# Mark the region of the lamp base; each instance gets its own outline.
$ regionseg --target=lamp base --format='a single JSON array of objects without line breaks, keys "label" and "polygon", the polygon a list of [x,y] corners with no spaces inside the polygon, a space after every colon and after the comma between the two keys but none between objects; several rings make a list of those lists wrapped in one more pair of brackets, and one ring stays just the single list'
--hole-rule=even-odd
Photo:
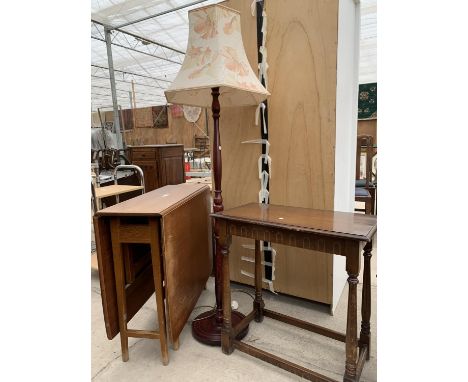
[{"label": "lamp base", "polygon": [[[212,311],[207,311],[196,317],[192,324],[192,336],[198,341],[205,344],[213,346],[221,346],[221,333],[222,323],[218,323],[216,320],[216,314]],[[232,311],[231,318],[232,326],[234,327],[246,316],[241,313],[236,311]],[[236,339],[240,340],[245,337],[248,332],[249,327],[248,325],[243,331],[239,333]]]}]

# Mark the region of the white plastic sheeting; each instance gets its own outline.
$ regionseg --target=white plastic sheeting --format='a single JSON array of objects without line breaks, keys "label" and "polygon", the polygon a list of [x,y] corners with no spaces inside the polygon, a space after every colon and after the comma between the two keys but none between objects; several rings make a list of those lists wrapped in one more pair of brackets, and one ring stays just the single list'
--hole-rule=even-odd
[{"label": "white plastic sheeting", "polygon": [[359,83],[368,83],[377,82],[377,4],[377,0],[360,0],[361,14],[360,39]]},{"label": "white plastic sheeting", "polygon": [[[221,0],[207,0],[197,4],[120,28],[123,31],[152,40],[169,48],[162,47],[117,31],[112,34],[112,49],[115,73],[118,103],[123,109],[131,107],[132,80],[134,84],[136,106],[141,107],[165,104],[164,91],[175,77],[183,60],[188,36],[188,19],[187,12],[191,9],[219,2]],[[91,58],[92,110],[102,107],[112,105],[107,56],[104,32],[104,27],[97,23],[114,27],[196,2],[196,0],[91,0],[91,19],[99,23],[91,22]],[[376,0],[361,0],[361,34],[359,83],[376,82]]]}]

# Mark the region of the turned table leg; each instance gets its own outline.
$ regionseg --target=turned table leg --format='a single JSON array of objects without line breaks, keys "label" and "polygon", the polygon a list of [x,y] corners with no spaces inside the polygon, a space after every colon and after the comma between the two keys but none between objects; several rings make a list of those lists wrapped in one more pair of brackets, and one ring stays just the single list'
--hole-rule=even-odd
[{"label": "turned table leg", "polygon": [[370,329],[371,303],[371,274],[370,263],[372,255],[372,242],[370,242],[365,245],[364,250],[364,267],[363,278],[362,301],[362,308],[361,310],[362,318],[359,344],[362,349],[363,346],[367,346],[367,352],[366,359],[369,360],[370,358],[370,340],[371,336]]},{"label": "turned table leg", "polygon": [[260,241],[255,239],[255,298],[253,303],[253,307],[255,310],[255,322],[262,322],[264,317],[263,314],[263,309],[265,305],[262,296],[262,263],[260,245]]},{"label": "turned table leg", "polygon": [[[230,282],[229,259],[229,237],[220,237],[220,250],[222,258],[223,281],[222,285],[223,291],[223,325],[221,331],[221,344],[223,353],[230,354],[233,352],[233,335],[231,317],[231,299]],[[224,226],[219,228],[222,228],[220,229],[224,230]]]},{"label": "turned table leg", "polygon": [[358,353],[357,350],[357,289],[359,270],[359,252],[356,252],[347,256],[346,263],[346,269],[349,277],[348,278],[349,291],[348,298],[347,320],[346,337],[346,354],[345,373],[343,381],[346,382],[352,382],[356,381],[356,373]]},{"label": "turned table leg", "polygon": [[114,271],[117,296],[117,302],[119,318],[119,327],[121,343],[122,359],[125,363],[129,358],[127,327],[127,316],[126,299],[125,286],[124,263],[122,249],[122,245],[120,241],[120,218],[111,218],[111,232],[112,248],[114,264]]},{"label": "turned table leg", "polygon": [[163,273],[161,267],[161,262],[159,236],[159,227],[157,219],[150,219],[149,225],[152,233],[151,240],[151,252],[153,272],[156,300],[159,329],[159,338],[163,365],[168,365],[169,361],[169,357],[167,341],[166,321],[163,285]]}]

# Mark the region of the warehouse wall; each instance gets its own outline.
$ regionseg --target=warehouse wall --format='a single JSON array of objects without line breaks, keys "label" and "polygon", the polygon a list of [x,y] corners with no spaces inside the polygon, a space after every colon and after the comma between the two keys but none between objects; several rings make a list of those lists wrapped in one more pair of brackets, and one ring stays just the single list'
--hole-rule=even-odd
[{"label": "warehouse wall", "polygon": [[[202,136],[206,129],[205,125],[206,121],[205,116],[205,110],[202,111],[196,124],[187,121],[183,116],[177,117],[173,117],[170,111],[168,114],[168,128],[138,127],[124,131],[124,139],[127,145],[137,145],[156,144],[177,143],[182,144],[186,147],[194,147],[194,135]],[[145,123],[145,119],[152,118],[151,111],[145,113],[146,110],[152,108],[136,108],[136,113],[137,117],[136,126],[146,126],[151,124]],[[103,121],[113,121],[113,111],[107,111],[100,114]],[[94,127],[100,126],[99,118],[97,113],[92,113],[91,118],[93,128]],[[148,114],[148,118],[145,118],[146,114]]]},{"label": "warehouse wall", "polygon": [[125,131],[125,140],[128,145],[161,144],[170,143],[177,143],[182,144],[186,147],[194,147],[194,135],[202,135],[205,131],[205,113],[203,109],[200,117],[196,124],[188,122],[183,116],[174,118],[169,112],[168,117],[169,128],[135,128],[131,130]]}]

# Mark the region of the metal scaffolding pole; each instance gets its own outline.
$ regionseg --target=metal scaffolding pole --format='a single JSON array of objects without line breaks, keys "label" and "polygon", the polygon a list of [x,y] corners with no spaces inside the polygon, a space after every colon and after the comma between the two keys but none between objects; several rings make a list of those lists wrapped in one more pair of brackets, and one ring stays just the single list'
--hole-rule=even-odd
[{"label": "metal scaffolding pole", "polygon": [[105,36],[107,51],[108,63],[108,67],[110,79],[112,97],[114,120],[114,127],[116,135],[118,149],[122,149],[123,147],[121,132],[120,130],[119,113],[117,97],[115,81],[114,72],[112,53],[111,29],[104,27]]}]

